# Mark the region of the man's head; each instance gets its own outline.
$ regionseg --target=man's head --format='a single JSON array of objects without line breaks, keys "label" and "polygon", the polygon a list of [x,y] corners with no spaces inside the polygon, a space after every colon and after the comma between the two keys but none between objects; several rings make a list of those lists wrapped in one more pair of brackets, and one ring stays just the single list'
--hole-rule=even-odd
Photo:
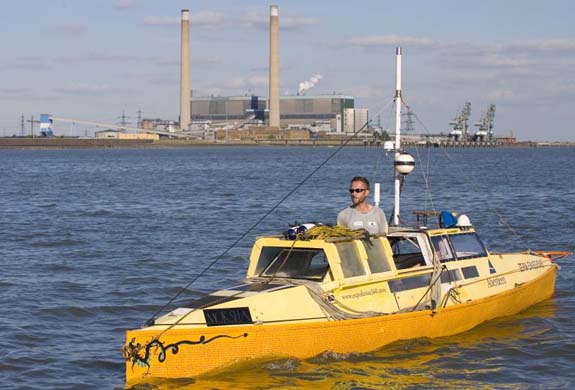
[{"label": "man's head", "polygon": [[351,185],[349,190],[351,197],[352,202],[355,207],[367,201],[369,193],[369,181],[365,177],[357,176],[351,179]]}]

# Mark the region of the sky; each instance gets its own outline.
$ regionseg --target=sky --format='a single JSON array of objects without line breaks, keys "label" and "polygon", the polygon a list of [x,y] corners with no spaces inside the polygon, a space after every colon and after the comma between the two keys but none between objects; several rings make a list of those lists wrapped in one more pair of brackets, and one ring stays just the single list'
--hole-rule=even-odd
[{"label": "sky", "polygon": [[[0,29],[3,44],[0,59],[0,136],[20,134],[22,114],[29,133],[29,118],[46,112],[55,116],[110,123],[120,123],[122,114],[132,125],[140,117],[178,120],[179,109],[180,10],[190,9],[191,88],[194,96],[268,95],[269,6],[279,5],[280,94],[297,94],[300,84],[316,78],[307,95],[340,94],[355,96],[355,108],[369,108],[370,118],[387,128],[394,128],[392,107],[395,85],[395,46],[401,46],[403,51],[403,97],[416,116],[415,129],[421,133],[446,133],[450,131],[449,123],[460,111],[466,101],[471,103],[471,122],[477,122],[490,104],[496,104],[495,135],[535,141],[575,141],[575,3],[571,0],[408,0],[396,2],[383,0],[326,1],[278,0],[271,2],[252,0],[3,0]],[[81,131],[77,125],[60,122],[53,127],[59,135]]]}]

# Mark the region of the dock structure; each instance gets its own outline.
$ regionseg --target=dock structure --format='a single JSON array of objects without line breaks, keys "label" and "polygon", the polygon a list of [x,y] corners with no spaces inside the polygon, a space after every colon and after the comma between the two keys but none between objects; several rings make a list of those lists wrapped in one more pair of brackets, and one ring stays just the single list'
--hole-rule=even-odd
[{"label": "dock structure", "polygon": [[[354,147],[383,148],[383,141],[375,138],[356,139],[350,140],[342,138],[321,138],[297,137],[294,132],[290,138],[284,137],[256,137],[252,139],[241,138],[206,140],[186,138],[172,139],[163,137],[157,140],[149,139],[82,138],[74,137],[38,137],[34,138],[28,137],[0,137],[0,149],[76,149],[99,148],[145,148],[184,147],[245,146],[249,147],[260,146],[273,146],[292,147],[296,146],[309,147],[335,147],[343,145]],[[575,147],[575,142],[538,142],[526,141],[524,142],[506,143],[502,142],[462,143],[452,142],[424,143],[404,142],[404,148],[487,148],[510,147]]]}]

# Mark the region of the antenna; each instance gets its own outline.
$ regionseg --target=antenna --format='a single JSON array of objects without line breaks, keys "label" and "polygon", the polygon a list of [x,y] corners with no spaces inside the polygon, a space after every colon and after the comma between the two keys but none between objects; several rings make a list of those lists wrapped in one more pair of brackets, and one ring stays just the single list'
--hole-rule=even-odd
[{"label": "antenna", "polygon": [[[395,101],[396,109],[395,146],[395,158],[397,159],[401,152],[400,128],[401,122],[401,105],[402,101],[401,92],[401,47],[396,47],[396,91],[394,101]],[[396,171],[395,173],[394,188],[394,213],[393,217],[394,225],[399,225],[400,197],[400,187],[401,177],[400,173]]]},{"label": "antenna", "polygon": [[127,119],[129,118],[129,117],[125,115],[125,111],[123,109],[122,114],[122,115],[118,117],[117,118],[121,119],[120,124],[122,127],[126,127],[128,123]]},{"label": "antenna", "polygon": [[137,120],[137,126],[135,127],[141,128],[142,116],[142,111],[140,107],[137,112],[138,115]]},{"label": "antenna", "polygon": [[30,127],[31,137],[34,138],[35,138],[34,129],[34,124],[36,123],[40,123],[40,121],[34,119],[34,116],[32,115],[30,120],[26,120],[30,123]]},{"label": "antenna", "polygon": [[399,226],[400,200],[400,195],[402,184],[406,175],[413,171],[415,165],[413,156],[408,153],[401,150],[400,134],[401,120],[401,106],[403,102],[401,91],[401,47],[396,47],[396,65],[397,69],[396,80],[396,92],[394,101],[396,106],[396,128],[395,151],[394,168],[395,166],[395,181],[394,206],[393,221],[395,226]]},{"label": "antenna", "polygon": [[415,130],[414,121],[413,116],[414,118],[414,114],[413,112],[409,106],[406,106],[407,110],[407,111],[404,115],[403,113],[404,120],[402,124],[403,129],[407,132],[412,132],[412,134]]}]

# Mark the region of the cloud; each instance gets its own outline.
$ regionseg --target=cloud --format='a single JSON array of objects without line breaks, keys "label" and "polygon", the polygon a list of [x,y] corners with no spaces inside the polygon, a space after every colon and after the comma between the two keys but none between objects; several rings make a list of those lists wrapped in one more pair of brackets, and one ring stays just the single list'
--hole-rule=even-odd
[{"label": "cloud", "polygon": [[83,34],[87,31],[87,27],[86,25],[74,24],[65,24],[67,25],[63,25],[55,27],[55,31],[61,34],[63,34],[69,37],[76,37],[79,35]]},{"label": "cloud", "polygon": [[[269,66],[270,65],[267,64],[263,65],[258,65],[250,67],[249,70],[252,72],[259,72],[257,73],[265,72],[269,72]],[[285,65],[284,63],[280,64],[280,73],[287,72],[295,68],[294,67],[294,66],[290,64]]]},{"label": "cloud", "polygon": [[[198,27],[199,28],[214,29],[220,27],[228,22],[228,20],[223,13],[214,11],[201,11],[199,12],[190,12],[190,26]],[[179,26],[181,22],[181,17],[148,17],[144,19],[144,25],[155,26]]]},{"label": "cloud", "polygon": [[[218,64],[222,64],[221,58],[215,57],[200,58],[196,57],[191,57],[190,63],[193,68],[210,68]],[[180,59],[178,58],[171,59],[159,58],[153,58],[149,60],[153,62],[157,65],[163,67],[180,67]]]},{"label": "cloud", "polygon": [[373,98],[382,98],[389,97],[390,95],[389,91],[383,87],[363,86],[359,86],[357,87],[353,87],[353,91],[350,91],[352,95],[358,98],[370,99]]},{"label": "cloud", "polygon": [[133,8],[138,5],[136,0],[117,0],[116,3],[115,8],[119,10],[123,10],[131,8]]},{"label": "cloud", "polygon": [[6,95],[6,97],[15,96],[20,96],[28,94],[30,92],[28,89],[18,88],[1,88],[0,91],[0,96]]},{"label": "cloud", "polygon": [[196,13],[190,13],[190,25],[195,26],[215,28],[225,23],[227,19],[226,18],[223,13],[219,12],[211,11],[201,11]]},{"label": "cloud", "polygon": [[439,43],[429,38],[423,37],[416,37],[393,35],[374,35],[370,36],[362,36],[349,38],[342,43],[347,46],[368,47],[384,47],[407,46],[423,48],[434,48],[440,45]]},{"label": "cloud", "polygon": [[442,45],[442,55],[446,56],[452,61],[457,61],[458,65],[475,68],[509,69],[517,71],[522,69],[536,71],[542,67],[567,67],[575,61],[575,41],[554,39],[538,40],[520,41],[505,43],[482,44],[459,43]]},{"label": "cloud", "polygon": [[487,95],[487,100],[500,102],[507,101],[512,101],[524,98],[524,96],[521,96],[516,90],[507,88],[500,88],[502,89],[497,89],[490,91]]},{"label": "cloud", "polygon": [[[407,81],[417,84],[417,92],[408,90],[408,101],[421,103],[424,96],[449,96],[449,99],[469,99],[474,103],[479,101],[518,107],[529,107],[533,105],[552,105],[559,101],[572,101],[575,93],[575,67],[575,41],[566,39],[549,39],[477,42],[446,41],[430,37],[418,37],[391,35],[379,36],[355,36],[343,42],[347,47],[372,48],[402,45],[409,57],[405,60],[407,66],[414,65],[421,61],[427,65]],[[347,92],[358,98],[358,104],[362,101],[377,101],[380,96],[387,96],[386,92],[381,93],[378,88],[366,87],[359,83]],[[409,59],[417,50],[412,50],[414,46],[420,48],[417,59]],[[414,92],[422,95],[415,97]]]},{"label": "cloud", "polygon": [[[294,15],[287,15],[283,16],[280,12],[279,19],[279,28],[282,30],[295,30],[310,26],[319,24],[319,20],[315,18],[311,18]],[[237,20],[241,23],[240,24],[248,27],[252,27],[264,30],[269,30],[269,15],[258,11],[251,11]]]},{"label": "cloud", "polygon": [[533,40],[508,43],[500,46],[502,50],[513,52],[538,52],[542,53],[547,52],[566,52],[571,54],[575,54],[575,40],[559,39],[544,39],[540,40]]},{"label": "cloud", "polygon": [[575,83],[569,80],[575,80],[575,41],[550,39],[548,40],[537,40],[476,44],[460,44],[445,45],[436,59],[445,70],[451,73],[449,78],[452,89],[472,93],[479,93],[489,101],[511,104],[529,105],[538,104],[548,105],[559,99],[565,101],[572,100],[575,93]]},{"label": "cloud", "polygon": [[138,61],[142,60],[138,57],[134,56],[114,55],[98,53],[88,53],[83,55],[73,56],[59,57],[55,59],[55,61],[65,63],[90,63],[99,62],[120,63],[132,61]]},{"label": "cloud", "polygon": [[122,93],[127,92],[127,90],[115,87],[108,84],[91,84],[79,83],[55,89],[55,91],[66,94],[75,95],[105,95]]},{"label": "cloud", "polygon": [[200,83],[194,84],[193,85],[194,96],[233,96],[256,93],[262,94],[266,91],[269,84],[267,74],[259,74],[249,77],[235,77],[209,85]]},{"label": "cloud", "polygon": [[228,80],[223,83],[224,88],[237,90],[240,89],[249,89],[254,88],[267,87],[269,84],[267,75],[256,75],[246,78],[241,78],[239,77]]},{"label": "cloud", "polygon": [[507,55],[503,53],[489,53],[479,57],[475,58],[475,65],[480,66],[486,67],[503,68],[514,68],[529,67],[536,66],[541,63],[541,60],[537,58],[521,56]]},{"label": "cloud", "polygon": [[380,47],[403,46],[407,48],[413,47],[425,49],[433,49],[434,60],[442,66],[453,65],[460,68],[506,70],[517,72],[531,73],[538,72],[543,68],[548,69],[552,67],[559,68],[567,68],[575,62],[575,40],[559,39],[549,39],[531,40],[502,43],[446,42],[438,41],[428,37],[417,37],[394,35],[354,36],[342,42],[342,44],[349,47],[362,47],[369,48]]},{"label": "cloud", "polygon": [[[253,72],[269,72],[269,66],[267,65],[258,65],[256,66],[251,66],[249,70]],[[281,68],[281,66],[279,67]],[[281,70],[283,69],[279,69]]]},{"label": "cloud", "polygon": [[[231,17],[221,12],[213,11],[201,11],[197,12],[190,12],[190,26],[203,29],[214,29],[224,27],[234,27],[255,28],[265,30],[269,29],[269,15],[260,12],[250,11],[243,16],[235,17]],[[283,30],[294,30],[313,25],[319,24],[319,19],[290,15],[280,16],[279,28]],[[181,17],[156,17],[152,16],[144,19],[144,25],[153,26],[179,26],[181,22]]]},{"label": "cloud", "polygon": [[245,79],[241,78],[234,78],[232,79],[226,80],[223,84],[224,88],[237,89],[244,88],[247,84]]},{"label": "cloud", "polygon": [[161,87],[166,88],[166,86],[175,86],[179,82],[179,78],[178,77],[173,75],[167,76],[158,76],[157,74],[153,74],[148,76],[147,81],[149,84]]},{"label": "cloud", "polygon": [[269,79],[268,75],[257,75],[249,78],[248,79],[248,83],[250,86],[257,87],[265,87],[269,86]]},{"label": "cloud", "polygon": [[51,69],[50,63],[47,63],[46,59],[39,57],[20,57],[11,62],[4,64],[0,65],[0,69],[5,70],[19,70],[36,71],[47,70]]},{"label": "cloud", "polygon": [[166,26],[179,25],[180,23],[180,18],[178,17],[147,17],[143,20],[144,25],[153,26]]}]

